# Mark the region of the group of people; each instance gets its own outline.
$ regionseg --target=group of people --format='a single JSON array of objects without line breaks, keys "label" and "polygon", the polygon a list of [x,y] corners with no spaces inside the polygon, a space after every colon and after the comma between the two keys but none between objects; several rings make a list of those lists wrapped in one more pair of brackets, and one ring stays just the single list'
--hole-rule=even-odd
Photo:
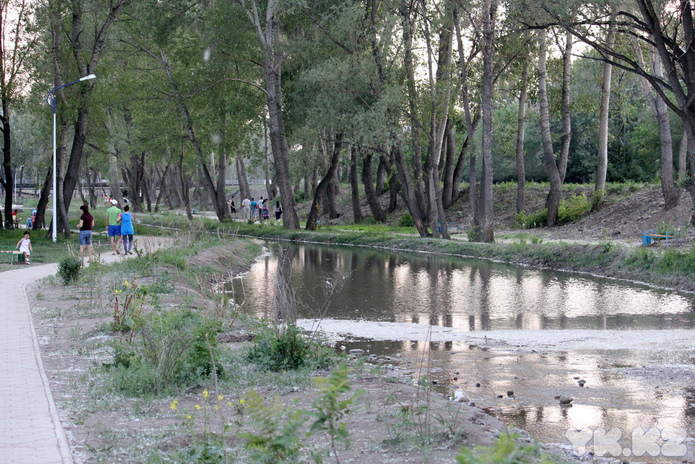
[{"label": "group of people", "polygon": [[[110,201],[111,206],[106,210],[106,231],[109,237],[113,255],[120,254],[121,241],[123,245],[124,254],[132,254],[134,233],[133,218],[129,205],[125,205],[122,211],[118,206],[118,201],[112,198]],[[94,224],[94,217],[89,213],[89,205],[85,204],[79,207],[82,212],[78,224],[80,239],[80,257],[83,263],[85,247],[87,249],[89,262],[93,260],[92,232]]]},{"label": "group of people", "polygon": [[[240,205],[242,205],[243,217],[244,220],[257,220],[262,223],[265,220],[270,220],[270,212],[269,199],[261,197],[259,201],[256,201],[253,197],[250,199],[246,196]],[[282,209],[279,201],[276,201],[274,209],[275,220],[278,221],[282,218]]]}]

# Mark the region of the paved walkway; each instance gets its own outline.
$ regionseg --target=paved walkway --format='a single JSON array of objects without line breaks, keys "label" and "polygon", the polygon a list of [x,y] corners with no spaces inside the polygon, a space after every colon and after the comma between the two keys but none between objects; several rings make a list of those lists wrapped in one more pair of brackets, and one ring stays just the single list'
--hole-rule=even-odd
[{"label": "paved walkway", "polygon": [[18,269],[0,273],[0,287],[2,294],[0,301],[0,318],[2,329],[0,345],[0,464],[71,464],[72,460],[66,437],[57,412],[43,368],[25,289],[27,283],[57,273],[57,264],[18,266]]},{"label": "paved walkway", "polygon": [[[0,464],[73,464],[67,439],[51,394],[48,380],[44,371],[25,288],[27,284],[56,273],[57,267],[56,263],[43,265],[16,265],[16,269],[0,273],[0,326],[2,330],[0,337]],[[138,237],[140,248],[149,251],[167,245],[171,239]],[[101,255],[102,262],[113,262],[125,256],[113,256],[108,252]]]}]

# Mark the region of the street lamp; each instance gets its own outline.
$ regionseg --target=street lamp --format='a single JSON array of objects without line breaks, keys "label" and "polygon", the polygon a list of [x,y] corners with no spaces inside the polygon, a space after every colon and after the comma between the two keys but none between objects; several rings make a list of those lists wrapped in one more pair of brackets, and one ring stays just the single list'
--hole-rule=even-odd
[{"label": "street lamp", "polygon": [[56,129],[56,114],[57,102],[55,92],[62,88],[88,80],[94,79],[96,78],[95,74],[90,74],[75,81],[61,85],[51,90],[47,94],[46,99],[48,103],[52,108],[53,112],[53,157],[52,164],[53,168],[52,185],[53,204],[52,227],[52,239],[55,244],[57,240],[57,177],[56,166],[57,162]]}]

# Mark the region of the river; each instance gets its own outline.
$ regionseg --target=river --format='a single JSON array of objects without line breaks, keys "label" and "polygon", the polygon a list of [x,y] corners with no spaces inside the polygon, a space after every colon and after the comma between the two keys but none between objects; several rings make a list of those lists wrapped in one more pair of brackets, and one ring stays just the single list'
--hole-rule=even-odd
[{"label": "river", "polygon": [[[266,243],[268,251],[243,278],[233,282],[236,299],[263,316],[275,314],[278,280],[296,296],[299,323],[308,328],[319,326],[348,350],[359,349],[383,362],[391,362],[412,373],[414,380],[430,382],[444,394],[461,387],[472,401],[514,426],[524,428],[540,440],[574,446],[577,455],[593,450],[628,459],[647,456],[649,461],[690,458],[695,411],[695,331],[695,297],[616,280],[545,270],[537,270],[480,260],[349,247],[280,244]],[[561,406],[556,398],[559,394],[573,398],[571,406]],[[578,445],[588,437],[586,449]]]}]

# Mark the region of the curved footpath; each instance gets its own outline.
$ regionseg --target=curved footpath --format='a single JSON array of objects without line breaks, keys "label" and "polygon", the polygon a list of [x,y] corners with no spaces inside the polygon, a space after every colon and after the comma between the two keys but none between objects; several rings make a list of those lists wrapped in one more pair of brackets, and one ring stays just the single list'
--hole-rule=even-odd
[{"label": "curved footpath", "polygon": [[[51,394],[48,380],[44,371],[25,287],[32,282],[57,273],[57,263],[41,265],[17,265],[17,269],[0,272],[0,326],[3,332],[0,341],[0,464],[73,464],[67,439]],[[109,253],[101,255],[101,260],[108,263],[115,261],[125,255],[113,256]]]}]

